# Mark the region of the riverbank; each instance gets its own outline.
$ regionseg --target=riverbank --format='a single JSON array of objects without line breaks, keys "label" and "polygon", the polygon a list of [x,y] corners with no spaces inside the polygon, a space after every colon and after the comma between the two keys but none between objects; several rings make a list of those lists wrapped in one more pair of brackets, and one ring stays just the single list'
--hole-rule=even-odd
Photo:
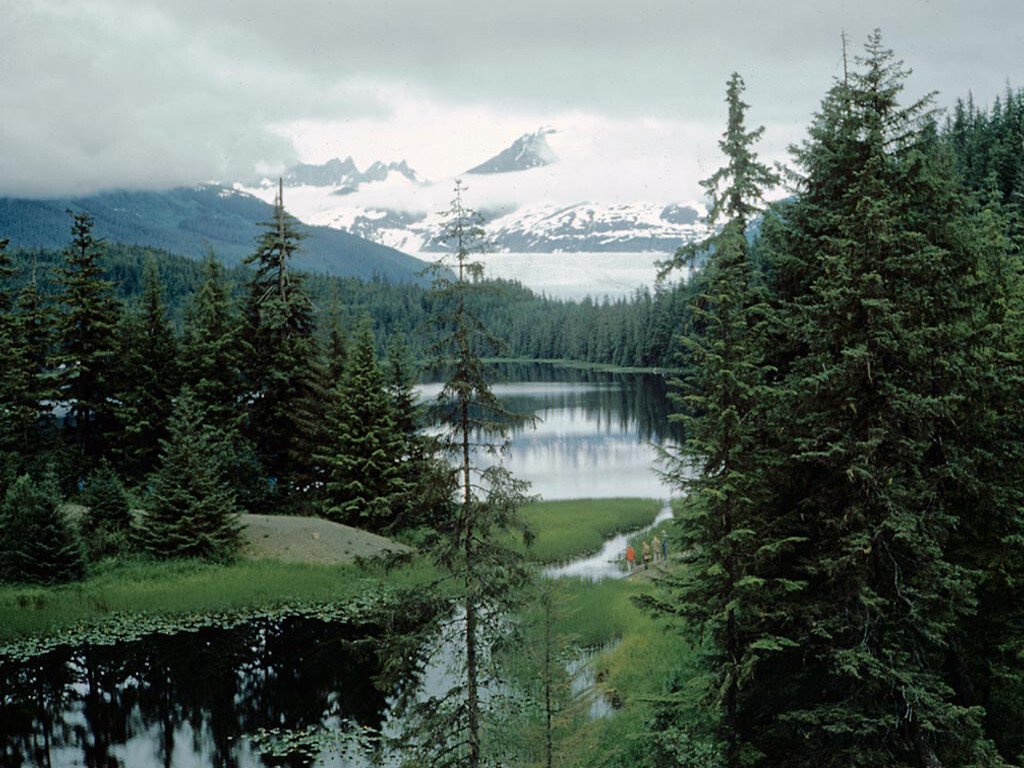
[{"label": "riverbank", "polygon": [[543,501],[525,506],[520,513],[537,536],[527,554],[530,559],[545,564],[558,563],[591,555],[599,551],[606,540],[614,535],[640,529],[652,523],[663,505],[661,500],[640,498],[602,498]]},{"label": "riverbank", "polygon": [[[352,601],[385,588],[399,588],[431,583],[438,571],[426,558],[414,556],[406,563],[390,568],[372,559],[356,562],[356,555],[368,558],[398,549],[408,553],[410,549],[370,534],[334,524],[302,518],[260,518],[248,529],[252,535],[245,548],[249,555],[229,564],[188,561],[163,562],[139,558],[106,561],[94,566],[90,577],[80,582],[56,586],[0,585],[0,646],[32,636],[63,633],[75,627],[89,627],[88,632],[101,631],[104,621],[120,622],[133,615],[176,617],[224,615],[288,605],[322,605]],[[546,562],[588,555],[609,535],[646,524],[657,513],[658,501],[639,499],[605,499],[546,502],[528,505],[522,512],[538,537],[527,556]],[[324,548],[334,544],[350,551],[339,551],[340,562],[329,559]],[[268,540],[276,535],[282,537],[273,544]]]}]

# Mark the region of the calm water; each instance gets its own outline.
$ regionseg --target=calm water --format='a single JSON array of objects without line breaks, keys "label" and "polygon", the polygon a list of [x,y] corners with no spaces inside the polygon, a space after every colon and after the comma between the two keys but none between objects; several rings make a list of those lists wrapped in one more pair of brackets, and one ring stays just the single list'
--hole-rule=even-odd
[{"label": "calm water", "polygon": [[[671,493],[654,472],[657,455],[655,445],[679,441],[667,422],[669,409],[664,378],[659,376],[570,370],[537,364],[500,366],[505,383],[495,383],[494,390],[514,413],[535,415],[539,420],[534,428],[515,428],[510,451],[505,463],[517,477],[531,482],[531,491],[547,499],[602,498],[630,496],[667,498]],[[422,385],[423,396],[430,398],[438,392],[440,384]]]},{"label": "calm water", "polygon": [[[123,768],[226,766],[232,768],[300,765],[302,761],[261,755],[244,735],[262,728],[369,727],[389,729],[388,692],[378,690],[371,681],[378,670],[373,630],[308,619],[262,620],[232,629],[211,629],[169,636],[158,635],[113,647],[86,646],[62,649],[24,663],[0,662],[0,766]],[[667,430],[665,385],[659,377],[569,371],[531,364],[504,368],[508,382],[496,388],[511,409],[543,419],[536,430],[516,430],[508,463],[513,472],[533,483],[533,491],[549,499],[632,495],[665,498],[670,494],[650,469],[656,454],[651,444],[675,440]],[[366,759],[331,756],[328,766],[365,766]]]}]

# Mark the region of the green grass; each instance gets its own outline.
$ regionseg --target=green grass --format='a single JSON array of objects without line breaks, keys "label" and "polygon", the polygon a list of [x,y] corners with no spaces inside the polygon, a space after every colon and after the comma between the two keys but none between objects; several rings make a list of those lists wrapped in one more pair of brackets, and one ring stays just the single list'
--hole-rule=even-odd
[{"label": "green grass", "polygon": [[[555,583],[554,635],[563,649],[568,644],[600,649],[594,661],[600,693],[615,706],[614,717],[592,720],[586,714],[586,707],[563,701],[556,733],[556,747],[560,764],[592,766],[650,765],[650,737],[656,710],[654,701],[693,679],[698,669],[699,647],[635,605],[634,597],[659,589],[651,580],[607,580],[595,583],[564,578]],[[528,633],[510,668],[521,686],[536,685],[537,665],[542,657],[543,629],[541,610],[534,605],[523,617]],[[524,762],[535,766],[540,763],[543,722],[535,716],[522,731],[529,753]]]},{"label": "green grass", "polygon": [[[426,584],[437,575],[434,567],[421,558],[386,573],[378,566],[363,568],[353,564],[331,565],[288,563],[271,560],[242,560],[226,566],[195,561],[159,562],[142,559],[103,563],[83,582],[53,587],[0,585],[0,643],[100,622],[111,615],[141,613],[174,616],[193,614],[235,612],[295,602],[311,604],[343,602],[379,588],[382,583],[398,588]],[[548,562],[595,552],[608,535],[648,523],[658,511],[659,501],[636,499],[608,499],[592,501],[546,502],[528,506],[523,512],[539,535],[530,556]]]},{"label": "green grass", "polygon": [[31,635],[56,631],[102,620],[108,616],[121,613],[176,615],[231,612],[295,602],[308,603],[329,603],[350,600],[367,591],[377,589],[383,579],[396,586],[409,586],[427,582],[435,572],[422,560],[394,569],[385,576],[379,567],[365,569],[353,564],[323,565],[283,562],[271,560],[242,560],[226,566],[195,561],[161,562],[138,560],[106,564],[83,582],[54,587],[0,585],[0,643]]},{"label": "green grass", "polygon": [[529,557],[544,563],[558,562],[598,552],[605,540],[615,534],[640,528],[652,522],[663,504],[656,499],[628,498],[612,498],[538,502],[524,507],[521,514],[537,536],[529,552]]}]

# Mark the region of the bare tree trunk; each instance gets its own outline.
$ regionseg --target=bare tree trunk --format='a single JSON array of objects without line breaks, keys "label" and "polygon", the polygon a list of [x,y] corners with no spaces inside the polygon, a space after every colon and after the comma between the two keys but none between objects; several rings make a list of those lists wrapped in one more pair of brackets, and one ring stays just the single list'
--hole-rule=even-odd
[{"label": "bare tree trunk", "polygon": [[464,398],[461,407],[464,498],[463,515],[465,571],[466,656],[468,741],[469,751],[469,768],[478,768],[480,761],[479,713],[476,632],[477,617],[476,613],[473,547],[473,530],[469,430],[469,404]]},{"label": "bare tree trunk", "polygon": [[918,721],[915,719],[910,721],[909,726],[911,736],[918,754],[921,768],[945,768],[935,752],[926,733],[922,729]]},{"label": "bare tree trunk", "polygon": [[551,595],[547,594],[545,601],[545,650],[544,669],[545,691],[546,735],[546,768],[552,768],[552,691],[551,648],[552,641],[551,634]]}]

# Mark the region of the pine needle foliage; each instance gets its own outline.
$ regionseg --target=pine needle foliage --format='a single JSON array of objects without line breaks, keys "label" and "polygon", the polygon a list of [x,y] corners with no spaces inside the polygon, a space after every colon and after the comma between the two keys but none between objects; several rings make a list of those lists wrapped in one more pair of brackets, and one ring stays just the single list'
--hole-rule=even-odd
[{"label": "pine needle foliage", "polygon": [[247,433],[255,446],[265,471],[283,493],[304,495],[308,492],[309,479],[301,472],[313,462],[309,452],[320,437],[309,432],[322,421],[320,407],[323,398],[316,385],[318,352],[314,334],[313,306],[299,276],[290,269],[289,259],[298,251],[303,236],[296,220],[284,209],[282,185],[274,209],[274,217],[259,240],[255,252],[244,260],[256,270],[249,284],[247,318],[252,354],[247,370],[251,395]]},{"label": "pine needle foliage", "polygon": [[117,334],[118,351],[116,364],[118,395],[115,410],[119,435],[114,451],[116,460],[126,477],[139,481],[156,469],[160,441],[166,437],[168,421],[179,385],[177,340],[168,319],[154,260],[146,261],[143,276],[143,293],[138,302],[128,306],[122,315]]},{"label": "pine needle foliage", "polygon": [[31,366],[30,351],[26,343],[20,315],[15,312],[16,299],[11,287],[16,271],[6,250],[8,241],[0,238],[0,358],[3,362],[0,372],[0,455],[7,455],[12,464],[20,463],[25,455],[31,453],[36,436],[35,431],[38,406],[34,399],[34,372]]},{"label": "pine needle foliage", "polygon": [[182,346],[182,370],[187,372],[194,395],[205,409],[212,424],[223,430],[240,428],[243,418],[244,385],[243,372],[245,356],[249,350],[243,331],[241,319],[237,312],[223,268],[211,250],[202,265],[202,282],[187,306]]},{"label": "pine needle foliage", "polygon": [[82,526],[87,532],[101,528],[109,532],[126,531],[130,528],[132,517],[128,496],[123,484],[106,461],[90,474],[82,500],[89,509]]}]

